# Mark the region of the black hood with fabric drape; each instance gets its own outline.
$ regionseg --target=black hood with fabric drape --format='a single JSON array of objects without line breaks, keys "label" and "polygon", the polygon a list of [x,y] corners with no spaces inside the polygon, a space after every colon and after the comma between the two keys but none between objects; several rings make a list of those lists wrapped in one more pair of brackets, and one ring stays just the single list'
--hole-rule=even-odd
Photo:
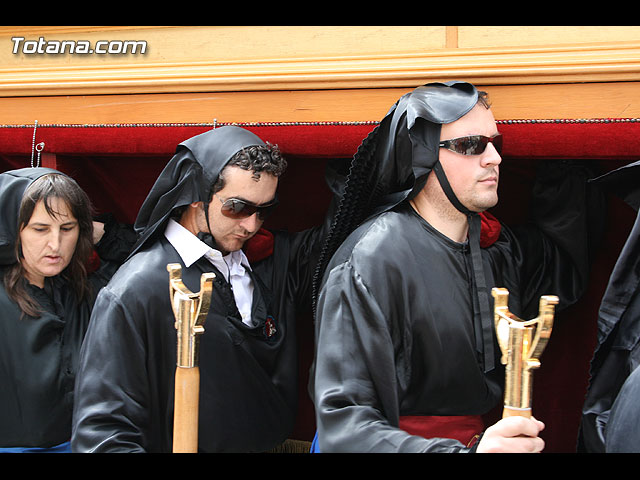
[{"label": "black hood with fabric drape", "polygon": [[478,93],[474,86],[465,82],[453,81],[444,83],[432,83],[421,86],[401,97],[391,108],[379,124],[362,142],[353,158],[343,187],[344,191],[336,209],[332,226],[324,246],[314,279],[314,304],[325,269],[333,254],[350,233],[367,217],[389,210],[402,201],[415,195],[425,185],[428,174],[439,164],[438,157],[441,125],[455,121],[470,111],[477,103]]},{"label": "black hood with fabric drape", "polygon": [[130,257],[151,241],[158,233],[162,233],[173,210],[178,207],[185,206],[198,201],[208,202],[211,195],[211,189],[223,168],[234,154],[243,149],[251,146],[264,145],[263,141],[253,133],[237,126],[224,126],[190,138],[178,145],[174,156],[163,169],[140,209],[134,226],[136,233],[140,236],[130,255]]},{"label": "black hood with fabric drape", "polygon": [[[439,165],[439,146],[441,125],[456,121],[470,111],[477,103],[478,93],[475,87],[469,83],[452,81],[445,83],[433,83],[424,85],[401,97],[382,120],[377,128],[373,130],[363,144],[374,144],[369,174],[367,190],[377,197],[372,200],[373,210],[366,214],[373,214],[389,210],[402,201],[415,195],[422,189],[429,173]],[[354,156],[353,165],[363,162],[367,152],[359,153]]]},{"label": "black hood with fabric drape", "polygon": [[15,251],[16,240],[18,233],[18,215],[20,206],[25,190],[36,180],[42,176],[51,173],[62,174],[61,172],[47,168],[37,167],[39,168],[26,168],[8,171],[0,174],[0,265],[9,265],[17,262]]},{"label": "black hood with fabric drape", "polygon": [[480,258],[480,218],[478,214],[470,211],[457,199],[439,162],[440,133],[442,125],[454,122],[469,112],[478,102],[478,90],[470,83],[458,81],[442,82],[430,83],[419,87],[400,98],[378,125],[365,139],[354,156],[346,181],[345,190],[321,255],[314,279],[313,303],[315,307],[323,275],[332,256],[343,241],[366,218],[389,210],[405,200],[412,198],[423,188],[430,173],[434,171],[449,201],[469,219],[469,245],[472,253],[476,292],[479,301],[482,332],[479,348],[482,352],[485,372],[494,368],[492,317],[490,310],[490,302]]}]

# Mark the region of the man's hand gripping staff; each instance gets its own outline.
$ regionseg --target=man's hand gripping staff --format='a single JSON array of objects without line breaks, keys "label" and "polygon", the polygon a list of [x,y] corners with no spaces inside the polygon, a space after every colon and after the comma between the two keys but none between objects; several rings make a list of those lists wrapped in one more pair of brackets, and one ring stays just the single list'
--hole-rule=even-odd
[{"label": "man's hand gripping staff", "polygon": [[519,319],[508,310],[508,290],[501,288],[492,288],[492,294],[494,298],[494,318],[499,346],[502,352],[501,362],[506,365],[503,419],[487,429],[478,446],[477,452],[514,452],[527,453],[540,452],[544,447],[544,442],[538,435],[545,425],[532,417],[532,370],[540,367],[540,357],[551,334],[555,306],[558,302],[558,296],[542,296],[540,300],[539,316],[533,320],[525,321]]}]

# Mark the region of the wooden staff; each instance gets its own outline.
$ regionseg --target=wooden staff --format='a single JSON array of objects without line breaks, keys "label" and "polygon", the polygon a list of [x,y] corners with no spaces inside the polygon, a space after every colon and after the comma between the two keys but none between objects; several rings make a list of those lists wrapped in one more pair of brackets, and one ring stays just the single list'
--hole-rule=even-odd
[{"label": "wooden staff", "polygon": [[532,385],[533,369],[539,368],[541,364],[539,359],[548,341],[552,330],[555,306],[558,302],[558,296],[542,296],[540,300],[538,317],[528,321],[523,321],[508,311],[508,290],[503,288],[492,288],[492,294],[494,298],[494,317],[497,338],[502,352],[501,363],[506,364],[504,404],[503,417],[514,416],[532,417]]},{"label": "wooden staff", "polygon": [[173,312],[176,319],[175,326],[177,333],[177,363],[175,377],[173,453],[196,453],[198,445],[198,429],[200,376],[198,363],[199,357],[199,337],[204,331],[204,323],[210,306],[214,274],[206,273],[201,276],[199,293],[192,293],[184,284],[181,279],[181,264],[168,264],[170,295]]}]

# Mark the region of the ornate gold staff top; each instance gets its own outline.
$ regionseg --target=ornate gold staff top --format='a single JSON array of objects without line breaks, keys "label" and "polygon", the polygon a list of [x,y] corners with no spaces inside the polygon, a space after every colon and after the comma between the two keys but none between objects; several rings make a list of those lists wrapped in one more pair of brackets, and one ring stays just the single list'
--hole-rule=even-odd
[{"label": "ornate gold staff top", "polygon": [[494,298],[494,318],[498,342],[502,352],[501,363],[506,364],[504,404],[503,417],[514,416],[520,416],[531,417],[532,395],[532,370],[540,367],[540,357],[548,341],[552,330],[555,306],[559,300],[556,296],[542,296],[540,300],[539,314],[537,318],[527,321],[520,320],[508,310],[508,290],[504,288],[492,288],[492,294]]},{"label": "ornate gold staff top", "polygon": [[210,273],[202,274],[200,284],[200,292],[192,293],[184,284],[181,279],[181,264],[168,264],[170,295],[173,312],[176,319],[175,326],[177,333],[177,364],[175,381],[173,453],[197,453],[198,437],[199,385],[199,335],[204,332],[204,323],[210,306],[213,282],[216,274]]}]

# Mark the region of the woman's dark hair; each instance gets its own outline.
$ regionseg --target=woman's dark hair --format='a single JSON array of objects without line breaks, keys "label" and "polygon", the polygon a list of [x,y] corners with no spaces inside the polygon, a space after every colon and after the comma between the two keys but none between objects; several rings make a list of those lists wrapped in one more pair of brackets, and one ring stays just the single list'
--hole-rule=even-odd
[{"label": "woman's dark hair", "polygon": [[42,310],[37,301],[29,295],[27,288],[27,282],[22,261],[23,256],[19,232],[27,225],[38,202],[42,201],[48,214],[54,217],[60,214],[51,207],[52,199],[59,199],[65,202],[78,223],[79,229],[79,236],[73,256],[69,264],[61,274],[69,283],[79,302],[90,294],[90,285],[87,279],[86,265],[93,248],[93,225],[92,208],[89,198],[73,179],[61,174],[46,174],[33,182],[25,191],[19,209],[17,234],[15,251],[17,262],[7,269],[4,276],[5,289],[9,297],[17,304],[24,314],[34,317],[38,317]]}]

